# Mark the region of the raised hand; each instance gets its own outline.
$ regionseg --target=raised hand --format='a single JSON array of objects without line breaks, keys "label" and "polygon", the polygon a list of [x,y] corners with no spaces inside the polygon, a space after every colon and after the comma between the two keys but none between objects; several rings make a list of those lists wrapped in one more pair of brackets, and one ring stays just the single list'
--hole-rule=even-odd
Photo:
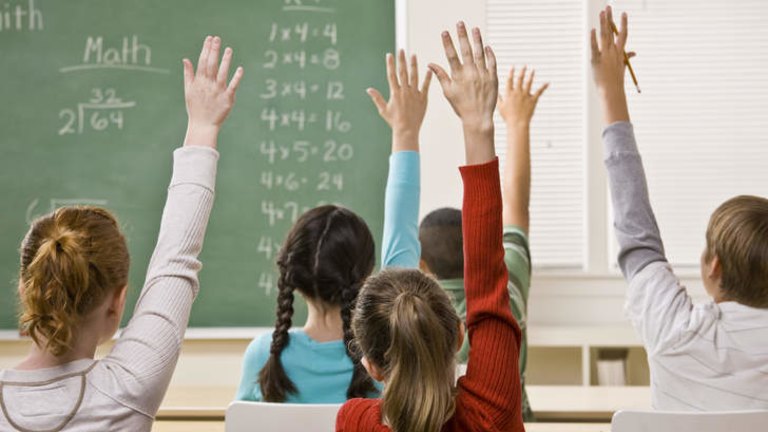
[{"label": "raised hand", "polygon": [[432,76],[432,70],[428,71],[423,83],[419,88],[418,62],[415,55],[410,57],[410,72],[406,59],[405,51],[400,49],[397,72],[393,54],[387,54],[386,59],[387,78],[389,85],[389,101],[386,101],[380,92],[373,88],[366,89],[382,118],[388,123],[392,130],[393,137],[392,152],[403,151],[419,151],[418,136],[426,112],[428,91]]},{"label": "raised hand", "polygon": [[188,127],[184,145],[195,145],[216,148],[218,132],[233,107],[235,100],[235,94],[243,75],[243,68],[238,66],[231,80],[227,83],[233,52],[231,48],[226,48],[219,64],[221,40],[218,36],[214,37],[208,36],[205,40],[199,58],[196,72],[191,61],[185,58],[183,62],[184,70],[184,86],[186,107],[188,116]]},{"label": "raised hand", "polygon": [[[605,10],[600,12],[600,28],[599,43],[596,29],[592,29],[590,37],[591,41],[591,61],[594,79],[603,103],[604,118],[607,125],[619,121],[629,121],[629,117],[624,86],[626,65],[624,53],[628,35],[628,18],[626,13],[622,14],[621,27],[616,37],[613,32],[614,25],[612,9],[609,5]],[[628,57],[633,57],[635,53],[627,53]]]},{"label": "raised hand", "polygon": [[506,92],[499,99],[499,111],[507,126],[507,150],[503,176],[503,221],[505,225],[517,225],[527,231],[529,227],[529,210],[531,177],[530,160],[530,123],[538,101],[540,97],[548,87],[547,83],[537,89],[535,93],[531,93],[535,72],[527,73],[525,66],[516,78],[515,69],[511,69],[507,82]]},{"label": "raised hand", "polygon": [[527,67],[524,67],[516,78],[514,68],[511,68],[507,83],[506,93],[499,97],[498,104],[500,114],[508,127],[528,127],[533,116],[538,100],[548,87],[550,83],[546,83],[538,88],[534,93],[531,93],[533,83],[535,75],[535,70],[532,70],[527,76]]},{"label": "raised hand", "polygon": [[435,73],[446,97],[457,114],[461,118],[464,129],[467,158],[467,163],[474,164],[490,161],[496,156],[493,146],[493,114],[498,96],[498,81],[495,56],[491,48],[484,46],[479,29],[473,28],[472,33],[473,44],[470,43],[465,24],[461,21],[457,26],[458,38],[462,55],[460,60],[449,33],[443,32],[442,37],[444,49],[451,69],[450,76],[440,65],[430,64],[429,68]]}]

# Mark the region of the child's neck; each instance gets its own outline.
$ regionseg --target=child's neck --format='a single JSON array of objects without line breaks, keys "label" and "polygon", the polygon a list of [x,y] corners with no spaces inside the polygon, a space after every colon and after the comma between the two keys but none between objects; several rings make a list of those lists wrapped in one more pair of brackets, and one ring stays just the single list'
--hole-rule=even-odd
[{"label": "child's neck", "polygon": [[315,301],[307,300],[308,308],[308,315],[306,323],[303,329],[310,338],[318,342],[328,342],[343,339],[343,323],[339,306],[318,305]]},{"label": "child's neck", "polygon": [[73,348],[60,356],[56,356],[43,348],[47,342],[43,339],[40,342],[40,346],[33,343],[30,351],[27,357],[14,368],[18,370],[32,370],[56,367],[75,361],[85,359],[94,359],[97,346],[98,346],[98,337],[90,337],[86,334],[73,341]]}]

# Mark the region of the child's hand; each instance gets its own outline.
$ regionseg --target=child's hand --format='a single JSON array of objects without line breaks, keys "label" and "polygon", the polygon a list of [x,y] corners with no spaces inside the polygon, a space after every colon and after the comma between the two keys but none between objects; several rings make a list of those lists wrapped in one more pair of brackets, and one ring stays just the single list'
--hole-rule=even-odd
[{"label": "child's hand", "polygon": [[[597,87],[603,100],[604,117],[607,125],[618,121],[629,121],[629,117],[624,86],[626,64],[624,54],[628,33],[628,21],[626,13],[622,14],[622,21],[618,36],[614,38],[612,9],[609,5],[605,11],[600,12],[600,43],[599,47],[596,29],[591,30],[591,48],[592,56],[591,60],[594,78]],[[633,57],[635,53],[628,53],[628,57]]]},{"label": "child's hand", "polygon": [[429,68],[435,73],[443,89],[444,94],[463,123],[467,156],[467,163],[472,164],[487,162],[495,158],[495,151],[493,147],[493,114],[498,96],[498,81],[495,56],[490,47],[484,47],[479,29],[473,28],[474,49],[470,44],[466,28],[462,21],[457,26],[458,37],[463,59],[460,61],[449,33],[444,31],[442,36],[445,53],[451,69],[450,77],[443,68],[435,64],[430,64]]},{"label": "child's hand", "polygon": [[392,129],[393,137],[392,152],[405,151],[419,151],[418,136],[426,112],[428,91],[433,71],[428,71],[421,87],[419,89],[418,65],[416,56],[411,56],[409,73],[404,50],[399,50],[399,67],[397,75],[393,54],[387,54],[386,63],[390,97],[388,103],[378,90],[372,88],[366,89],[382,118],[387,122]]},{"label": "child's hand", "polygon": [[444,94],[465,126],[480,127],[493,127],[493,113],[496,104],[498,91],[498,79],[496,71],[496,60],[491,48],[484,46],[479,29],[473,28],[473,35],[474,49],[470,44],[465,24],[462,22],[457,25],[458,38],[462,53],[463,63],[460,61],[449,32],[443,32],[442,36],[445,53],[451,69],[450,77],[443,68],[435,64],[430,64],[429,68],[435,73],[443,89]]},{"label": "child's hand", "polygon": [[519,76],[515,80],[515,69],[511,68],[507,83],[507,87],[504,96],[500,96],[498,101],[499,111],[501,116],[509,128],[516,127],[529,127],[532,118],[538,101],[540,97],[548,87],[550,83],[546,83],[537,89],[535,93],[531,95],[531,90],[535,75],[535,70],[526,78],[527,67],[524,67]]},{"label": "child's hand", "polygon": [[216,148],[217,135],[223,123],[234,105],[235,99],[235,93],[243,75],[243,67],[238,67],[227,86],[228,73],[232,57],[232,48],[226,47],[219,66],[219,58],[221,46],[221,38],[208,36],[205,40],[199,59],[196,73],[191,60],[183,59],[185,100],[188,117],[188,126],[185,145],[196,145]]}]

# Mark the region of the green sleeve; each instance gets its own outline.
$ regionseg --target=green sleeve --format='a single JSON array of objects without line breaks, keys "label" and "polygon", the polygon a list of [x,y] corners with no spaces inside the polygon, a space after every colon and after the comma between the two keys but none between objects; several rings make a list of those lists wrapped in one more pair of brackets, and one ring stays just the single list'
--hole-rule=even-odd
[{"label": "green sleeve", "polygon": [[503,244],[505,252],[505,262],[509,276],[509,281],[510,299],[513,312],[518,320],[524,322],[525,311],[527,307],[530,286],[531,264],[529,247],[527,235],[524,230],[520,227],[512,225],[506,225],[503,230]]}]

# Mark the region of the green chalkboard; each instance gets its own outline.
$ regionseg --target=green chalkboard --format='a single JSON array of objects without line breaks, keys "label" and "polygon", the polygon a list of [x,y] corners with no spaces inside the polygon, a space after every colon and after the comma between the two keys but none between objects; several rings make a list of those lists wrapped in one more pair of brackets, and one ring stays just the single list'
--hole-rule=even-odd
[{"label": "green chalkboard", "polygon": [[62,205],[86,203],[103,205],[116,212],[127,236],[132,257],[129,312],[139,292],[156,237],[172,164],[172,150],[181,144],[186,126],[182,84],[182,57],[196,59],[204,36],[217,33],[235,52],[235,63],[245,66],[245,74],[236,105],[219,138],[220,159],[216,200],[202,256],[201,293],[192,312],[191,327],[270,326],[274,322],[275,254],[293,220],[306,209],[321,203],[341,203],[362,215],[380,242],[389,133],[364,92],[369,85],[385,90],[384,54],[395,49],[394,1],[390,0],[0,0],[0,200],[0,275],[3,287],[0,308],[0,328],[16,328],[18,247],[31,219]]}]

